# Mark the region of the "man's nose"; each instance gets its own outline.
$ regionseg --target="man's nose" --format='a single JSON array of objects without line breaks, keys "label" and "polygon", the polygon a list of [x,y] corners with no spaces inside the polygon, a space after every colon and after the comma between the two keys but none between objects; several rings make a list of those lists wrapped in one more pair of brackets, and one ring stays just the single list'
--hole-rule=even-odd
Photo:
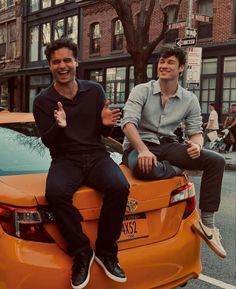
[{"label": "man's nose", "polygon": [[59,67],[62,68],[66,66],[65,62],[63,61],[62,60],[59,64]]}]

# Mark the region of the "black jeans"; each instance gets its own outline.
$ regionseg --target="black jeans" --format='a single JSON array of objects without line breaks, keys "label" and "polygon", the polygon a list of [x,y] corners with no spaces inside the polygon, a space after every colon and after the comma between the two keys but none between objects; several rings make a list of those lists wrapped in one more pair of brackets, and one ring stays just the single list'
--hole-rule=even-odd
[{"label": "black jeans", "polygon": [[[201,183],[200,194],[200,202],[199,206],[201,210],[211,212],[219,211],[218,210],[220,202],[221,188],[225,164],[225,159],[219,154],[213,151],[207,150],[205,149],[201,150],[200,157],[196,159],[192,159],[188,156],[187,152],[187,148],[185,144],[181,144],[177,142],[173,142],[162,140],[161,144],[145,143],[148,147],[150,151],[156,155],[158,160],[158,167],[153,170],[159,171],[162,179],[169,178],[172,170],[169,164],[173,165],[180,168],[184,170],[199,170],[203,171]],[[134,160],[130,160],[129,158],[135,156],[131,151],[128,156],[129,163],[134,163]],[[156,172],[150,172],[150,176],[155,175]],[[127,164],[127,160],[124,159],[124,163]],[[148,179],[147,175],[144,178]],[[137,167],[134,169],[137,170]]]},{"label": "black jeans", "polygon": [[53,159],[48,175],[46,185],[46,197],[62,234],[67,242],[69,255],[75,255],[82,251],[86,251],[90,249],[90,242],[87,236],[83,233],[81,225],[81,216],[78,210],[72,205],[72,196],[82,183],[90,186],[103,194],[103,203],[98,224],[98,228],[96,244],[96,252],[100,254],[113,256],[117,256],[117,241],[121,232],[122,222],[124,215],[129,192],[129,185],[125,177],[117,164],[105,153],[99,154],[87,153],[74,156],[67,156]]}]

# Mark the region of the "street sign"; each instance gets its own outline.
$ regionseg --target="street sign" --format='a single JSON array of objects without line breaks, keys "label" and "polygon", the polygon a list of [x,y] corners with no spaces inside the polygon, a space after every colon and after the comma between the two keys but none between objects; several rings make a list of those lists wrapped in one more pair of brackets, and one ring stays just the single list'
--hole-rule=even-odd
[{"label": "street sign", "polygon": [[210,18],[209,16],[203,15],[194,14],[193,16],[192,14],[192,19],[193,19],[197,21],[204,22],[209,22]]},{"label": "street sign", "polygon": [[197,29],[188,27],[186,27],[185,32],[185,36],[188,37],[197,37]]},{"label": "street sign", "polygon": [[177,29],[183,27],[187,26],[186,25],[186,21],[181,21],[183,22],[178,22],[169,24],[168,27],[170,29]]},{"label": "street sign", "polygon": [[189,38],[177,38],[175,41],[176,46],[179,47],[186,47],[196,45],[196,39],[197,41],[196,37],[193,37]]},{"label": "street sign", "polygon": [[201,67],[202,57],[202,48],[200,47],[188,47],[187,50],[187,61],[186,80],[186,87],[189,88],[199,88],[200,84]]}]

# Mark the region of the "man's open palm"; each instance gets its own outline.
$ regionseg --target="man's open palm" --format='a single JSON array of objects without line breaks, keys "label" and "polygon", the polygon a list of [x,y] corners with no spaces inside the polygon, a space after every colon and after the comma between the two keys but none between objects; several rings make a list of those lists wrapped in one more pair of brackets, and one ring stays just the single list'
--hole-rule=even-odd
[{"label": "man's open palm", "polygon": [[109,100],[107,100],[102,110],[101,115],[103,125],[109,126],[111,125],[115,125],[120,118],[121,114],[120,109],[115,109],[111,110],[109,107]]}]

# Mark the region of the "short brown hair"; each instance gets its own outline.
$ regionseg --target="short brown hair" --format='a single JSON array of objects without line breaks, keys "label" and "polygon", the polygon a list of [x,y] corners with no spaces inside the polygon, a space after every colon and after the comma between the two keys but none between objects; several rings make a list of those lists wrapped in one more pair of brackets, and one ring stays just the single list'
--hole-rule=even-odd
[{"label": "short brown hair", "polygon": [[76,60],[78,57],[78,48],[76,44],[69,38],[62,38],[55,40],[50,43],[48,43],[46,47],[45,52],[44,52],[48,61],[49,62],[50,62],[51,56],[51,54],[55,52],[57,50],[61,48],[67,48],[73,52],[73,56],[74,56]]}]

